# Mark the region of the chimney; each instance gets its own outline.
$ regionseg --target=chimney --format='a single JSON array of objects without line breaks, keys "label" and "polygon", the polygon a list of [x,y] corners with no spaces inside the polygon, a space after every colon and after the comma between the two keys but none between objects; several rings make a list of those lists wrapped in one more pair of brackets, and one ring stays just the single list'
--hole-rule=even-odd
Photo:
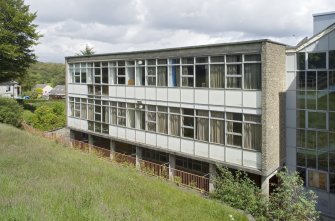
[{"label": "chimney", "polygon": [[325,29],[329,26],[335,23],[335,11],[331,12],[328,12],[316,14],[313,14],[313,33],[314,35],[320,32]]}]

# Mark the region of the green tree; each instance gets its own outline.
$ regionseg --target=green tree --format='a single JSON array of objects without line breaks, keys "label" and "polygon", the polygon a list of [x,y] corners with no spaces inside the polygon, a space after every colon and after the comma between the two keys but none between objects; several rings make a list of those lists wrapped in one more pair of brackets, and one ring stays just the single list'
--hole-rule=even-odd
[{"label": "green tree", "polygon": [[87,45],[86,45],[84,50],[81,50],[80,53],[76,54],[78,56],[84,55],[85,56],[96,54],[95,53],[93,49],[93,47],[91,47]]},{"label": "green tree", "polygon": [[16,102],[16,100],[8,98],[0,98],[0,123],[4,123],[14,125],[12,126],[20,127],[21,125],[23,108]]},{"label": "green tree", "polygon": [[270,197],[269,210],[269,219],[272,220],[294,221],[297,220],[317,220],[319,217],[319,213],[316,209],[317,197],[315,193],[311,190],[307,191],[303,185],[303,180],[299,176],[297,172],[289,173],[285,167],[284,170],[278,173],[277,176],[279,179],[279,184]]},{"label": "green tree", "polygon": [[36,57],[33,51],[32,46],[36,45],[40,36],[36,30],[37,26],[32,23],[36,17],[36,13],[29,12],[29,6],[25,5],[23,0],[0,0],[0,72],[0,82],[1,82],[13,79],[18,79],[25,75],[29,66],[36,61]]}]

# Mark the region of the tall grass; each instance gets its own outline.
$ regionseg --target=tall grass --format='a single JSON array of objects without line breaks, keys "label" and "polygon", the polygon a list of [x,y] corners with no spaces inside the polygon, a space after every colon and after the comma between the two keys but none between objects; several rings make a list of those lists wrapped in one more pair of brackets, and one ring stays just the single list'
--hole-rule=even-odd
[{"label": "tall grass", "polygon": [[244,215],[231,208],[222,205],[214,201],[207,200],[192,192],[182,190],[170,183],[165,182],[153,177],[148,177],[131,168],[109,163],[87,154],[60,146],[53,142],[27,133],[7,125],[0,124],[0,220],[231,220],[230,214],[237,220],[247,220]]}]

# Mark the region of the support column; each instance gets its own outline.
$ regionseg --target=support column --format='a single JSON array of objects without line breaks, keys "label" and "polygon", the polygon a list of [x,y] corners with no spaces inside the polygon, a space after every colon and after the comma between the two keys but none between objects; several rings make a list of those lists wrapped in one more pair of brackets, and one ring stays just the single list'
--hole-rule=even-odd
[{"label": "support column", "polygon": [[89,151],[89,153],[93,152],[90,150],[92,149],[91,144],[93,147],[93,135],[89,134],[88,137]]},{"label": "support column", "polygon": [[70,143],[71,147],[73,147],[73,143],[72,143],[75,138],[75,134],[73,130],[70,130]]},{"label": "support column", "polygon": [[140,163],[142,158],[142,147],[140,147],[136,146],[136,168],[138,169],[142,169],[139,167],[141,167]]},{"label": "support column", "polygon": [[269,197],[269,181],[272,176],[270,175],[268,176],[262,176],[261,179],[261,191],[264,196]]},{"label": "support column", "polygon": [[170,180],[174,180],[174,172],[176,161],[175,155],[169,154],[169,178]]},{"label": "support column", "polygon": [[213,193],[215,188],[214,185],[214,179],[216,175],[216,168],[215,164],[211,164],[210,162],[209,167],[209,192],[212,193]]},{"label": "support column", "polygon": [[113,160],[114,159],[115,147],[115,141],[114,140],[110,140],[110,159]]}]

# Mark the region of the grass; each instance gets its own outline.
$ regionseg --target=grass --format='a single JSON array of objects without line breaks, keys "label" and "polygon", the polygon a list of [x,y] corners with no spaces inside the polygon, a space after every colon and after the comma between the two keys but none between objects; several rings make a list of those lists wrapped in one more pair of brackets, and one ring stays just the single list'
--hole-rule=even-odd
[{"label": "grass", "polygon": [[4,124],[0,124],[0,220],[207,220],[231,220],[230,215],[236,220],[248,220],[243,214],[229,207],[222,205],[217,202],[203,198],[193,192],[180,189],[173,184],[166,182],[154,177],[145,176],[133,168],[111,163],[69,148],[62,147],[54,142],[38,137]]}]

